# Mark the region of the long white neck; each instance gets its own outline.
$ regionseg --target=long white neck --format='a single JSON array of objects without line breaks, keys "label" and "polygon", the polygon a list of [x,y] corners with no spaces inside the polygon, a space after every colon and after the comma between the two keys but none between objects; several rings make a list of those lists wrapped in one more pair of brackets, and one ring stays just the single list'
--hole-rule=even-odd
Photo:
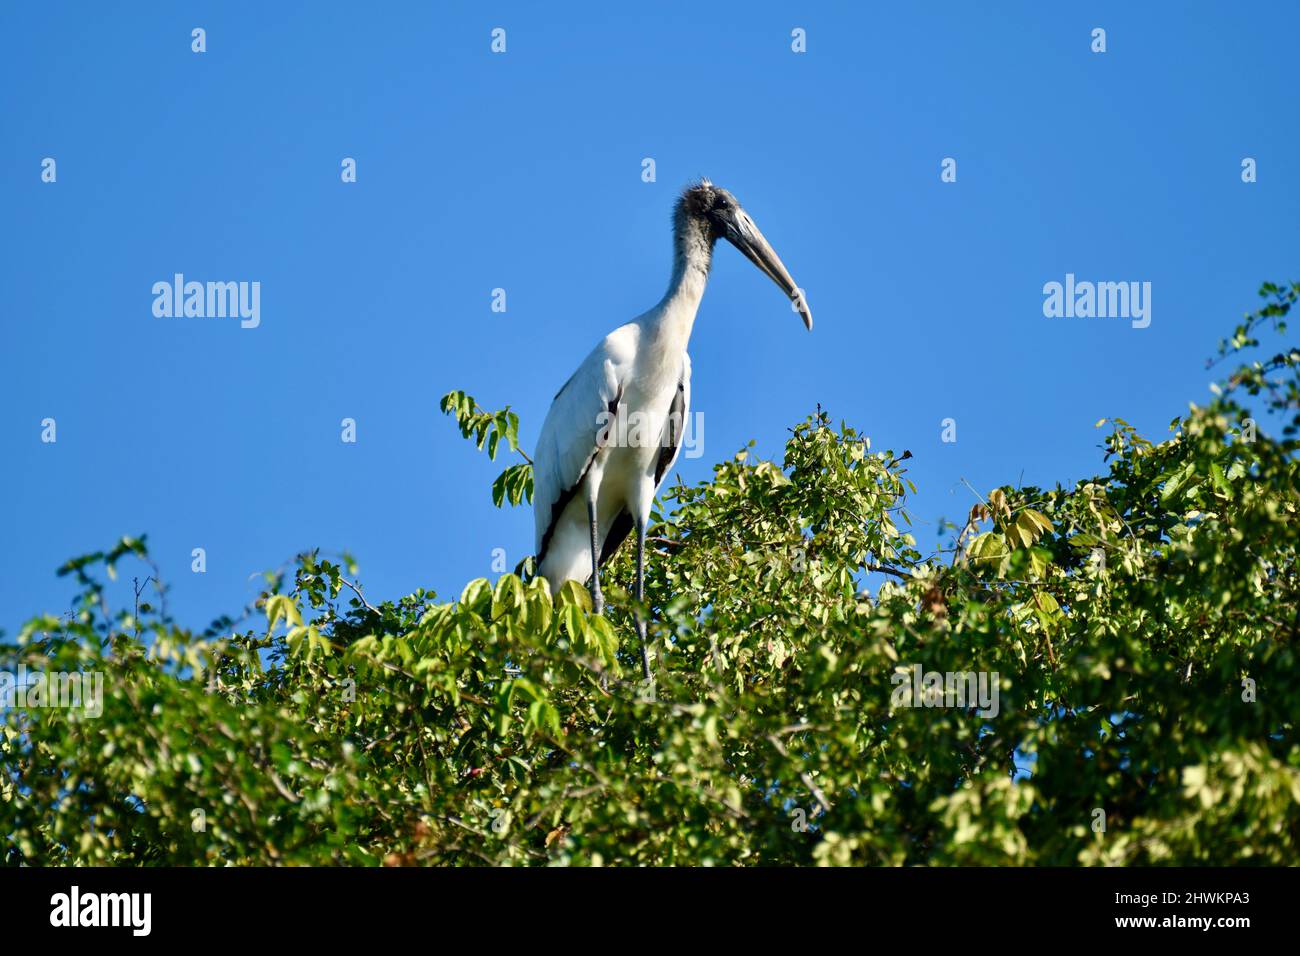
[{"label": "long white neck", "polygon": [[704,225],[692,219],[679,217],[674,233],[674,252],[673,269],[668,289],[656,308],[647,314],[651,319],[648,330],[653,346],[667,355],[681,354],[686,349],[706,284],[711,262],[713,242],[708,238]]}]

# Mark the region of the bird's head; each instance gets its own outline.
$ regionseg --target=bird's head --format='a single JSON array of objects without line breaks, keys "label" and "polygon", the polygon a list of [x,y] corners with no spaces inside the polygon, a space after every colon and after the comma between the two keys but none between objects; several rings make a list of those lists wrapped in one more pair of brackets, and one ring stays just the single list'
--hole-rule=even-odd
[{"label": "bird's head", "polygon": [[684,190],[677,204],[677,218],[692,220],[700,227],[711,243],[725,238],[778,285],[795,305],[806,327],[812,329],[812,317],[804,296],[775,251],[733,194],[727,190],[704,179]]}]

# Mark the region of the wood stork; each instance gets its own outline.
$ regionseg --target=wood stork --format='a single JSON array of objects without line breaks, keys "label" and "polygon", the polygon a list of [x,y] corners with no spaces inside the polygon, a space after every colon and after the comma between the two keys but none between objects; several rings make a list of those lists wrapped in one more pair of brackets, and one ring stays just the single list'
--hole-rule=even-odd
[{"label": "wood stork", "polygon": [[[714,245],[720,237],[732,243],[790,297],[809,331],[813,321],[803,296],[775,251],[731,193],[704,180],[687,188],[676,202],[673,220],[674,259],[669,288],[657,305],[604,337],[556,394],[543,425],[534,458],[536,549],[537,568],[556,596],[564,580],[589,581],[594,611],[604,610],[598,571],[631,532],[636,531],[636,600],[644,600],[645,534],[655,492],[678,455],[690,404],[690,361],[686,350],[710,268]],[[645,619],[637,612],[644,678],[651,678]]]}]

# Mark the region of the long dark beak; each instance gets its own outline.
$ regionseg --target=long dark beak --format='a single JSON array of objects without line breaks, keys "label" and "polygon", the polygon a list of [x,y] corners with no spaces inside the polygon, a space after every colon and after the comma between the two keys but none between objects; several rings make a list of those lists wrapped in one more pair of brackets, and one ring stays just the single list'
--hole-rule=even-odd
[{"label": "long dark beak", "polygon": [[795,305],[807,329],[812,329],[812,317],[802,291],[797,286],[777,254],[753,221],[743,209],[736,209],[734,216],[726,225],[726,238],[734,245],[752,262],[779,286]]}]

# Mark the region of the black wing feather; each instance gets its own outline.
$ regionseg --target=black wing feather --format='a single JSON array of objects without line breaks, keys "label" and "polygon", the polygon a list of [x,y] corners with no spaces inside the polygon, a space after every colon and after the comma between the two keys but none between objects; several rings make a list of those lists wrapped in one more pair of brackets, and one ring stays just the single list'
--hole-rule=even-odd
[{"label": "black wing feather", "polygon": [[[656,489],[661,484],[667,469],[676,455],[680,445],[685,425],[685,398],[683,382],[679,382],[669,413],[669,425],[670,441],[662,447],[656,464],[655,479]],[[603,566],[614,554],[634,528],[633,518],[625,508],[616,516],[606,537],[600,554],[599,565]]]},{"label": "black wing feather", "polygon": [[[575,483],[561,493],[559,498],[552,506],[551,517],[548,526],[543,534],[540,548],[535,560],[535,565],[540,566],[545,557],[555,529],[563,513],[585,479],[592,463],[599,450],[599,445],[587,460]],[[608,408],[611,418],[615,418],[622,395],[621,388],[617,395],[609,404]],[[556,395],[557,399],[573,380],[572,376]],[[602,553],[602,564],[604,558]]]}]

